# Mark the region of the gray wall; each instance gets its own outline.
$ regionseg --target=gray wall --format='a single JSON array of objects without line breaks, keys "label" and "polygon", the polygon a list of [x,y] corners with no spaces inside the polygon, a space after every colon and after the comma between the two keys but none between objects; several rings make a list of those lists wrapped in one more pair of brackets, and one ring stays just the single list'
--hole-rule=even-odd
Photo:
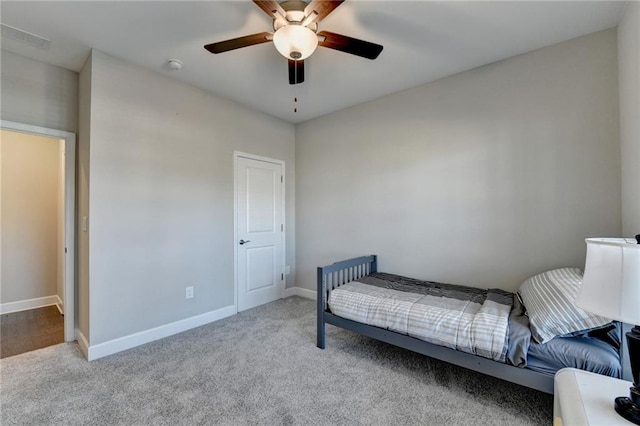
[{"label": "gray wall", "polygon": [[[90,79],[89,147],[80,148],[81,166],[89,157],[88,197],[90,217],[88,280],[90,344],[94,345],[120,337],[232,305],[234,301],[234,205],[233,150],[281,159],[286,162],[286,226],[289,231],[286,256],[287,264],[295,266],[294,204],[294,126],[264,114],[253,111],[162,75],[136,67],[97,51],[93,51],[90,76],[82,76],[81,88],[85,89],[85,78]],[[185,300],[185,286],[195,286],[195,299]],[[81,123],[81,146],[86,144],[83,134],[87,131]],[[86,94],[81,94],[83,106],[87,100]]]},{"label": "gray wall", "polygon": [[0,53],[2,57],[1,64],[1,118],[5,120],[72,132],[77,132],[78,114],[78,73],[34,60],[3,50]]},{"label": "gray wall", "polygon": [[617,235],[621,232],[620,157],[617,72],[616,30],[612,29],[551,46],[340,111],[296,126],[296,194],[298,286],[312,289],[315,285],[315,267],[347,257],[372,253],[380,254],[380,270],[421,278],[485,287],[498,287],[514,291],[526,277],[557,266],[584,266],[585,236]]},{"label": "gray wall", "polygon": [[640,104],[640,2],[634,1],[628,1],[624,14],[618,28],[620,113],[620,135],[622,159],[622,232],[624,237],[631,237],[640,233]]},{"label": "gray wall", "polygon": [[59,140],[2,130],[0,139],[1,201],[1,220],[0,225],[2,266],[0,299],[3,304],[56,295],[59,270],[58,261],[61,251],[58,237],[59,211],[60,147]]}]

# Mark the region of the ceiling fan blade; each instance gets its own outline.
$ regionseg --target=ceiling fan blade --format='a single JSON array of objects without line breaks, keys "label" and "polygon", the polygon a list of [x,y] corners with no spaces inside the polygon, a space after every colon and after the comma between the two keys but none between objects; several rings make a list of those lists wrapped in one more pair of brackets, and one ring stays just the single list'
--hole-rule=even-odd
[{"label": "ceiling fan blade", "polygon": [[253,0],[253,2],[272,18],[276,18],[278,14],[282,17],[286,17],[286,12],[280,5],[277,1],[273,0]]},{"label": "ceiling fan blade", "polygon": [[313,22],[319,22],[321,21],[334,10],[343,3],[344,0],[331,1],[327,0],[314,0],[305,7],[304,12],[306,17],[310,17],[311,14],[317,14],[317,16],[306,24]]},{"label": "ceiling fan blade", "polygon": [[304,60],[293,60],[289,59],[288,62],[289,80],[289,84],[298,84],[304,82]]},{"label": "ceiling fan blade", "polygon": [[272,34],[267,32],[258,33],[250,35],[209,44],[204,46],[205,49],[212,53],[216,54],[240,48],[268,42],[272,40]]},{"label": "ceiling fan blade", "polygon": [[326,31],[322,31],[318,33],[319,39],[318,45],[370,59],[376,59],[383,49],[383,46],[373,43],[338,34]]}]

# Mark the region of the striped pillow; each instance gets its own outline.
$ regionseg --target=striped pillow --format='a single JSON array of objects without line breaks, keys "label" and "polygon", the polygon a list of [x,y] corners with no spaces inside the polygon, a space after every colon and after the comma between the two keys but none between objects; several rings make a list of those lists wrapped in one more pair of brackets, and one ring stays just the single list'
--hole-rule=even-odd
[{"label": "striped pillow", "polygon": [[582,282],[582,271],[577,268],[561,268],[536,275],[525,281],[521,286],[518,293],[525,307],[530,320],[532,336],[539,343],[546,343],[554,337],[603,326],[611,322],[611,320],[589,313],[577,307],[574,303]]}]

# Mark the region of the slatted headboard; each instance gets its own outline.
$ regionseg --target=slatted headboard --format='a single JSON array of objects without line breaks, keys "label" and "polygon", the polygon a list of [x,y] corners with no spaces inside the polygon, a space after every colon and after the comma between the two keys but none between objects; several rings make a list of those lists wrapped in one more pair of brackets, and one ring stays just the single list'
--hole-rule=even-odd
[{"label": "slatted headboard", "polygon": [[324,348],[324,314],[327,309],[327,303],[331,291],[340,286],[370,274],[377,272],[377,255],[369,255],[337,262],[330,265],[317,268],[317,300],[318,322],[318,347]]}]

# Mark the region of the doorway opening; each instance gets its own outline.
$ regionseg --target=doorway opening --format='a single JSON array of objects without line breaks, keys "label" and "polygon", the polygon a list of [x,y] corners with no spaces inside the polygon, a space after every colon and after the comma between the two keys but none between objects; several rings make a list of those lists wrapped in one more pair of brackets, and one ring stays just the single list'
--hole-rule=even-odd
[{"label": "doorway opening", "polygon": [[2,285],[0,292],[0,307],[2,334],[2,357],[14,355],[65,341],[69,342],[75,340],[75,173],[75,134],[67,132],[0,120],[1,135],[0,144],[0,235],[0,274]]}]

